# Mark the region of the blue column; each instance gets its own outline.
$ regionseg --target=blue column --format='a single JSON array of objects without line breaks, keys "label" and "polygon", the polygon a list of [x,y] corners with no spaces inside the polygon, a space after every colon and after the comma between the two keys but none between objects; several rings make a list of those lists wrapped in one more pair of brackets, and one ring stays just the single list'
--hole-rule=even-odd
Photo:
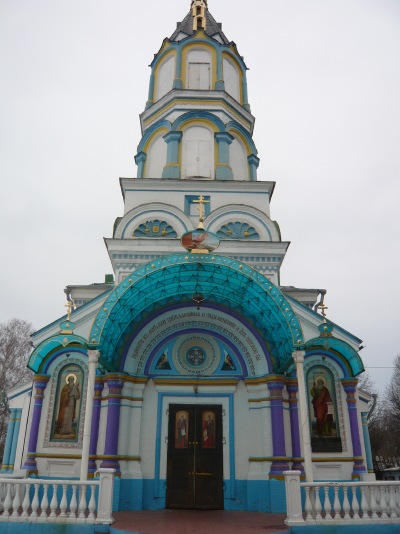
[{"label": "blue column", "polygon": [[250,106],[249,102],[248,104],[248,99],[247,80],[246,74],[247,73],[243,72],[242,81],[243,101],[243,106],[246,110],[250,112],[251,111]]},{"label": "blue column", "polygon": [[259,165],[260,160],[259,159],[256,155],[252,154],[250,155],[249,155],[247,159],[248,159],[250,174],[250,181],[257,181],[257,169]]},{"label": "blue column", "polygon": [[225,85],[223,77],[223,69],[222,52],[220,48],[218,48],[217,53],[217,77],[215,87],[216,91],[217,90],[225,91]]},{"label": "blue column", "polygon": [[137,174],[137,178],[143,178],[144,170],[144,165],[147,158],[147,154],[143,151],[138,153],[135,157],[135,161],[138,167]]},{"label": "blue column", "polygon": [[179,46],[177,49],[175,59],[175,77],[173,83],[173,89],[181,89],[183,88],[182,75],[182,48]]},{"label": "blue column", "polygon": [[361,414],[362,422],[362,426],[366,456],[367,469],[370,474],[374,472],[371,446],[367,418],[368,412],[362,412]]},{"label": "blue column", "polygon": [[16,409],[11,409],[9,418],[7,436],[3,455],[3,459],[1,471],[2,473],[6,473],[10,472],[9,463],[10,465],[10,456],[13,439],[14,430],[15,424]]},{"label": "blue column", "polygon": [[18,442],[21,420],[22,409],[16,409],[15,412],[15,422],[12,442],[9,460],[9,471],[13,473]]},{"label": "blue column", "polygon": [[167,133],[163,138],[167,144],[167,162],[163,170],[162,178],[179,179],[180,177],[179,150],[179,144],[183,135],[182,132],[176,131],[172,131]]},{"label": "blue column", "polygon": [[154,81],[155,83],[154,73],[152,72],[150,79],[149,87],[148,100],[146,103],[145,109],[147,109],[153,105],[154,101]]},{"label": "blue column", "polygon": [[229,146],[232,142],[234,138],[229,134],[225,132],[221,132],[219,133],[215,133],[215,138],[217,142],[218,146],[218,161],[216,167],[216,180],[233,180],[233,173],[232,169],[229,165]]}]

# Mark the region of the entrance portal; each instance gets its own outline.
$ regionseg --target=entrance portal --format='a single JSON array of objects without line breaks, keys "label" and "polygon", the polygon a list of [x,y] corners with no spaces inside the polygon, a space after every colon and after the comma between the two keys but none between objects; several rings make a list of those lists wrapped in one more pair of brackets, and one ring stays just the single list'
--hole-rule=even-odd
[{"label": "entrance portal", "polygon": [[223,465],[222,442],[222,407],[218,405],[170,405],[169,411],[167,478],[167,485],[166,504],[167,508],[184,509],[223,509]]}]

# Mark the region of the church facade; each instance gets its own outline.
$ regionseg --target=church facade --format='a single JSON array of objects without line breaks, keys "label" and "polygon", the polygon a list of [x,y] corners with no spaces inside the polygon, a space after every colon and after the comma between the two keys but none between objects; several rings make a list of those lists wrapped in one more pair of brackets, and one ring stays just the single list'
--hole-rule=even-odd
[{"label": "church facade", "polygon": [[[369,398],[357,390],[357,377],[364,369],[358,352],[361,340],[341,327],[325,320],[322,291],[280,285],[280,269],[288,247],[269,211],[275,183],[257,180],[259,157],[253,138],[254,119],[248,102],[245,64],[234,42],[228,40],[203,0],[193,0],[186,17],[163,43],[151,64],[148,101],[140,118],[142,133],[136,156],[137,177],[120,179],[125,211],[115,222],[112,237],[105,240],[114,275],[107,275],[104,283],[65,288],[71,308],[67,316],[37,331],[33,337],[34,348],[28,364],[34,373],[33,385],[9,391],[10,419],[2,472],[44,478],[78,478],[80,474],[86,412],[90,403],[88,477],[94,477],[99,466],[116,469],[114,504],[116,510],[176,508],[280,511],[284,509],[283,472],[290,469],[304,470],[304,446],[311,451],[312,475],[315,480],[345,480],[367,478],[372,466],[366,417]],[[301,423],[296,359],[301,362],[306,419]],[[89,380],[90,358],[97,366],[94,386]]]}]

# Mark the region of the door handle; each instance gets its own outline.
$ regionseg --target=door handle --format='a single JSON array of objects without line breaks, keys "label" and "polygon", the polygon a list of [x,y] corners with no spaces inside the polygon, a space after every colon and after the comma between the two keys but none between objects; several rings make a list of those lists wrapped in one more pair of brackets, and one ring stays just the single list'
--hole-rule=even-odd
[{"label": "door handle", "polygon": [[213,476],[213,474],[211,473],[195,472],[189,472],[188,475],[191,476]]}]

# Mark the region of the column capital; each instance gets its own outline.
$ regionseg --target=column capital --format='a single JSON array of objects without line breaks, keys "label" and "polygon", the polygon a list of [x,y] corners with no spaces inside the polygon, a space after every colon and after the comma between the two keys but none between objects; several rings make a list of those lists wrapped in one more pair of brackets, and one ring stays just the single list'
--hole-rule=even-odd
[{"label": "column capital", "polygon": [[304,350],[297,350],[292,353],[293,360],[294,360],[296,364],[304,364],[305,352]]},{"label": "column capital", "polygon": [[90,349],[88,351],[88,355],[89,363],[93,363],[97,364],[100,356],[100,350]]},{"label": "column capital", "polygon": [[251,165],[253,165],[257,168],[259,167],[260,159],[254,154],[250,154],[247,159],[248,159],[248,163]]},{"label": "column capital", "polygon": [[358,380],[353,378],[350,379],[346,378],[345,379],[341,379],[342,384],[345,391],[347,395],[347,401],[352,400],[354,400],[356,391],[357,389]]},{"label": "column capital", "polygon": [[214,134],[215,140],[218,142],[216,143],[224,142],[230,145],[234,139],[234,137],[230,134],[226,132],[217,132]]},{"label": "column capital", "polygon": [[169,132],[163,136],[164,141],[168,144],[171,142],[176,141],[174,142],[178,141],[178,143],[181,139],[183,134],[181,131],[171,131]]},{"label": "column capital", "polygon": [[141,151],[136,155],[134,157],[136,165],[137,164],[141,163],[145,161],[146,161],[147,155],[145,152]]}]

